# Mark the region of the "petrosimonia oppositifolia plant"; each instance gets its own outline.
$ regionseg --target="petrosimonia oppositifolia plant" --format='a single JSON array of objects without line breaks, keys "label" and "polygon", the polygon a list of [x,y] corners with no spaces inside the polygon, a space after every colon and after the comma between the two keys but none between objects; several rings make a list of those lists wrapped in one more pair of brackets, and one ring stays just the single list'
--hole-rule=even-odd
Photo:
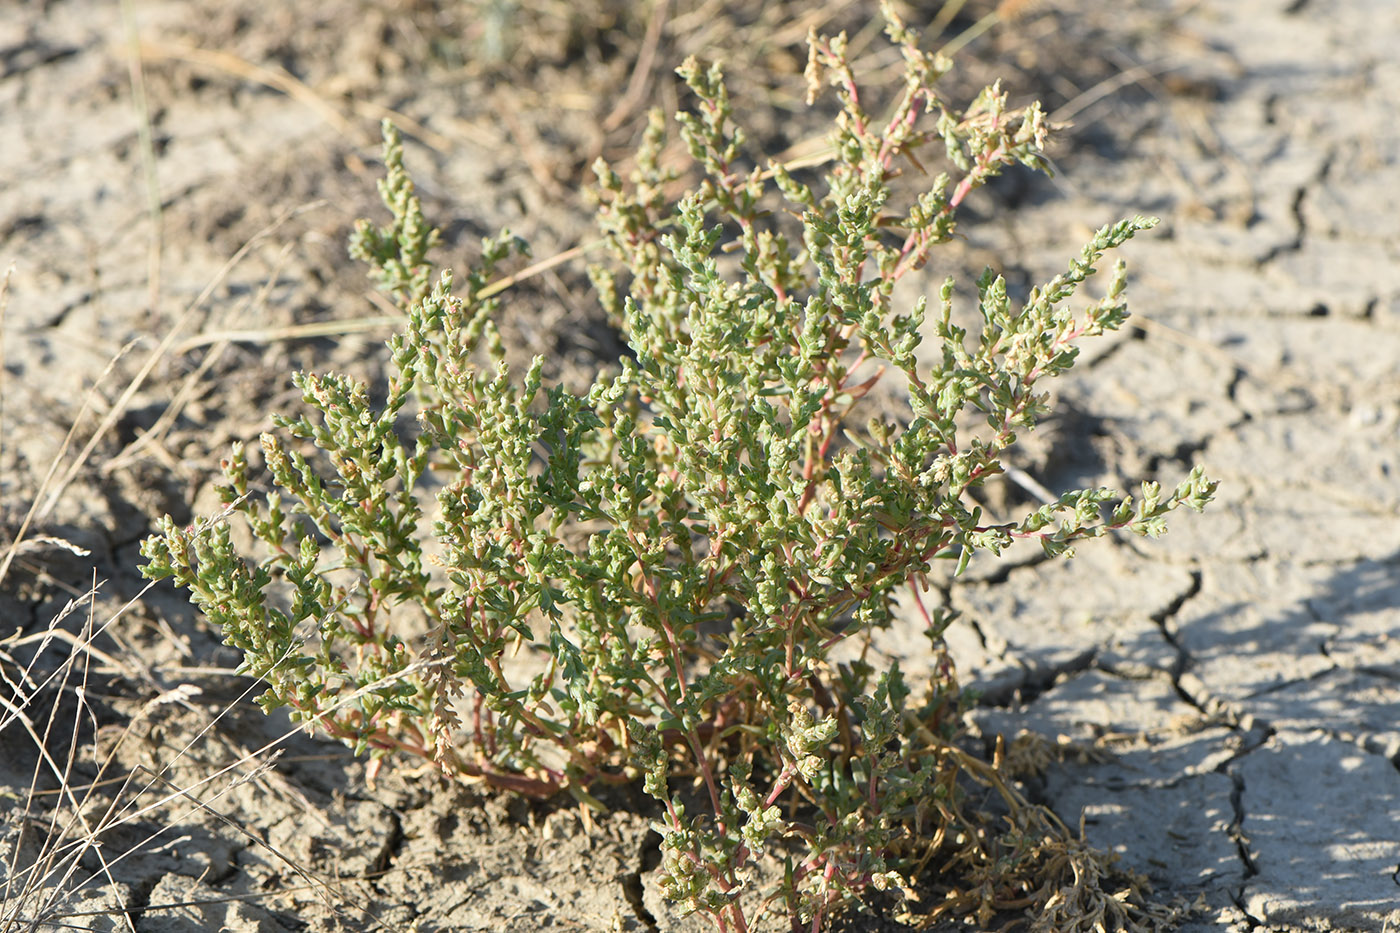
[{"label": "petrosimonia oppositifolia plant", "polygon": [[[668,125],[656,115],[628,180],[599,163],[598,216],[613,262],[590,270],[598,296],[632,351],[581,394],[543,383],[540,358],[521,377],[509,370],[495,325],[494,269],[523,246],[507,235],[485,242],[479,267],[461,279],[434,272],[426,256],[437,240],[405,175],[398,135],[386,126],[388,228],[360,223],[351,247],[404,310],[403,332],[392,338],[387,398],[343,374],[295,375],[308,409],[260,440],[271,492],[260,494],[241,447],[226,461],[224,499],[264,547],[240,554],[224,520],[184,529],[170,522],[143,546],[148,577],[173,579],[244,656],[242,671],[267,683],[261,702],[378,758],[398,752],[433,760],[447,773],[538,798],[564,792],[597,807],[599,787],[638,780],[658,803],[665,893],[728,930],[749,930],[764,912],[816,930],[835,907],[868,889],[907,888],[920,870],[942,897],[923,914],[1026,909],[1041,927],[1149,926],[1161,919],[1131,891],[1103,891],[1104,861],[957,744],[962,698],[941,643],[949,613],[924,613],[937,664],[929,671],[876,670],[861,647],[889,621],[897,590],[919,595],[934,560],[955,562],[1032,537],[1052,556],[1118,528],[1156,537],[1177,505],[1202,508],[1215,488],[1197,468],[1170,493],[1149,482],[1136,497],[1105,489],[1074,490],[1012,522],[989,522],[968,493],[1000,473],[1004,452],[1048,410],[1042,383],[1073,366],[1079,341],[1118,327],[1126,319],[1121,262],[1099,299],[1071,302],[1107,252],[1154,223],[1140,216],[1102,228],[1062,274],[1014,302],[1001,278],[986,272],[977,283],[980,324],[972,334],[955,323],[951,280],[932,303],[897,301],[894,287],[954,235],[958,208],[972,192],[1013,163],[1039,167],[1048,127],[1037,105],[1014,111],[995,85],[958,112],[934,88],[949,62],[919,50],[916,36],[886,13],[905,64],[903,92],[885,118],[865,111],[841,37],[810,40],[809,97],[831,85],[842,105],[823,176],[804,181],[781,164],[750,168],[719,69],[688,61],[679,71],[695,96],[678,129],[705,178],[677,201],[666,196],[679,177],[660,163]],[[900,170],[919,169],[937,143],[949,166],[906,204],[893,191]],[[980,783],[1006,800],[1000,830],[964,811],[967,788]],[[862,410],[877,382],[894,379],[908,409],[898,418]]]}]

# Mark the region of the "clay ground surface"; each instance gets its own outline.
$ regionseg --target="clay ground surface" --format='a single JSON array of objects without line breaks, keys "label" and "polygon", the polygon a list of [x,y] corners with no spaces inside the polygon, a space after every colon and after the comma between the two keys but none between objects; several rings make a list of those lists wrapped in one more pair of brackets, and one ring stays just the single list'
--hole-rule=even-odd
[{"label": "clay ground surface", "polygon": [[[53,0],[0,10],[0,265],[14,266],[0,334],[0,545],[26,532],[0,587],[5,706],[0,733],[0,922],[5,929],[180,930],[642,930],[704,927],[675,917],[655,896],[656,843],[640,795],[585,827],[577,807],[514,802],[390,769],[370,788],[361,761],[259,713],[232,652],[166,587],[143,590],[136,547],[163,513],[184,523],[211,510],[217,459],[298,403],[290,371],[335,368],[382,380],[387,312],[343,246],[354,218],[380,213],[378,120],[395,116],[429,217],[444,227],[443,265],[465,268],[480,237],[508,225],[545,258],[592,238],[584,187],[593,158],[626,159],[651,105],[675,109],[674,67],[687,53],[728,60],[733,94],[763,153],[792,154],[824,133],[828,112],[801,108],[807,27],[845,28],[872,49],[874,4],[440,2],[368,0],[267,4],[243,0]],[[1132,268],[1130,327],[1092,344],[1015,465],[1048,489],[1178,480],[1200,462],[1222,483],[1206,514],[1176,516],[1165,539],[1093,541],[1071,562],[1045,563],[1033,549],[974,565],[944,596],[963,615],[948,636],[964,680],[983,692],[972,725],[986,743],[1031,729],[1051,748],[1025,789],[1150,880],[1160,899],[1200,903],[1186,930],[1378,931],[1400,925],[1400,85],[1400,7],[1391,0],[1218,0],[1106,3],[1040,3],[979,36],[960,53],[959,93],[1000,74],[1018,101],[1038,97],[1065,123],[1054,181],[1014,173],[972,199],[960,241],[928,265],[928,291],[950,272],[966,283],[990,263],[1023,288],[1060,270],[1096,226],[1142,211],[1164,222],[1124,250]],[[577,263],[564,263],[508,292],[501,328],[516,360],[544,353],[548,378],[579,387],[620,349]],[[878,643],[910,673],[927,663],[912,617]],[[84,840],[25,892],[48,841]],[[991,8],[972,2],[946,29],[955,36]],[[890,917],[851,917],[850,930],[900,929]],[[905,5],[912,23],[932,21],[942,4]],[[1031,500],[1016,486],[987,508],[1017,508]],[[101,628],[91,651],[73,652],[71,634]]]}]

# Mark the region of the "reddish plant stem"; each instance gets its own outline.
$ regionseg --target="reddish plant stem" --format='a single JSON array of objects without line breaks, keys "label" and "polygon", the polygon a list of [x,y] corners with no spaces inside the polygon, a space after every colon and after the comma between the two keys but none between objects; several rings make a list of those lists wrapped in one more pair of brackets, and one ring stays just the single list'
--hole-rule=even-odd
[{"label": "reddish plant stem", "polygon": [[791,762],[785,762],[783,767],[764,803],[765,807],[772,806],[776,801],[789,786],[797,773],[795,765]]}]

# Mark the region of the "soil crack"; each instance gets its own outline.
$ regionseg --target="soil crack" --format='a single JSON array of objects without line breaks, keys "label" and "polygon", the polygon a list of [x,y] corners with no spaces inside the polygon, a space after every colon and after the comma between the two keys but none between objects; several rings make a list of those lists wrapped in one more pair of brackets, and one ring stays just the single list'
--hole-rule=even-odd
[{"label": "soil crack", "polygon": [[649,829],[642,839],[637,856],[637,870],[626,874],[622,877],[621,882],[623,896],[634,912],[638,920],[649,933],[659,933],[660,928],[655,917],[645,905],[642,875],[655,869],[661,862],[661,836],[654,830]]},{"label": "soil crack", "polygon": [[1199,594],[1203,588],[1203,571],[1194,569],[1189,573],[1191,584],[1161,609],[1151,614],[1149,618],[1158,629],[1162,637],[1175,652],[1177,656],[1170,673],[1174,689],[1184,701],[1204,712],[1205,708],[1186,692],[1181,683],[1181,675],[1187,670],[1190,654],[1181,644],[1171,630],[1168,622],[1181,612],[1186,603]]},{"label": "soil crack", "polygon": [[401,818],[395,810],[388,810],[390,825],[378,852],[365,873],[366,879],[375,879],[387,873],[400,851],[405,840]]},{"label": "soil crack", "polygon": [[1244,894],[1249,879],[1259,874],[1259,870],[1249,851],[1249,840],[1244,828],[1244,822],[1246,817],[1243,797],[1245,790],[1245,784],[1242,776],[1232,771],[1223,771],[1232,782],[1233,787],[1229,798],[1233,812],[1233,818],[1226,830],[1227,836],[1235,844],[1242,867],[1242,885],[1232,899],[1254,928],[1263,924],[1261,920],[1249,914],[1246,908]]}]

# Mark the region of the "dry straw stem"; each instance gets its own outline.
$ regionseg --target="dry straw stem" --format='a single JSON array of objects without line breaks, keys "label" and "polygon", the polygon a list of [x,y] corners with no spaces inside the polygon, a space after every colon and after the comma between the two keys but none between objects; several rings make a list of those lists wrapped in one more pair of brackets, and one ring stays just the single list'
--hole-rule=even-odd
[{"label": "dry straw stem", "polygon": [[[157,771],[141,766],[126,774],[110,776],[118,753],[144,719],[166,704],[176,703],[196,712],[190,700],[202,691],[188,682],[162,687],[123,727],[104,752],[81,739],[86,721],[96,722],[84,699],[93,674],[132,671],[142,667],[138,659],[119,660],[93,644],[154,586],[150,583],[99,626],[94,625],[97,584],[82,597],[67,604],[45,632],[0,639],[0,676],[10,691],[10,698],[0,697],[0,732],[18,724],[30,738],[36,753],[36,764],[18,821],[23,825],[9,855],[0,902],[0,931],[42,929],[93,916],[114,917],[113,910],[71,911],[64,907],[76,893],[97,879],[108,886],[120,904],[121,896],[113,871],[122,861],[155,851],[162,837],[197,813],[206,813],[273,855],[307,883],[273,893],[215,898],[176,904],[147,903],[142,913],[241,899],[264,899],[303,890],[315,891],[329,911],[351,921],[348,905],[356,900],[339,889],[342,882],[314,874],[272,843],[217,810],[213,805],[241,784],[273,778],[278,747],[302,729],[294,728],[185,787],[165,775],[197,746],[206,743],[225,715],[245,703],[258,686],[253,682],[188,739]],[[164,825],[113,857],[102,841],[111,832],[150,817]],[[46,648],[58,641],[68,642],[69,650],[56,669],[36,680],[35,666]],[[19,864],[31,826],[42,826],[38,856],[28,865]],[[84,627],[76,635],[59,627],[69,615],[86,608]],[[99,875],[80,879],[80,861],[90,855],[100,861]],[[44,694],[51,697],[45,722],[36,722],[30,711]],[[64,730],[61,715],[64,696],[73,700],[72,726]],[[81,785],[72,779],[79,764],[94,771],[95,777]],[[63,805],[40,814],[40,803],[57,794]],[[31,661],[24,666],[15,658],[18,649],[31,646]],[[236,671],[206,668],[198,673],[235,677]],[[57,738],[66,733],[66,753],[56,757]],[[115,915],[131,930],[131,916],[119,911]],[[81,748],[93,749],[91,761],[79,757]],[[198,792],[218,786],[213,795],[200,797]],[[41,789],[43,782],[57,785],[52,789]],[[106,665],[94,669],[91,659]]]},{"label": "dry straw stem", "polygon": [[[137,55],[140,61],[156,62],[180,61],[204,70],[232,75],[279,91],[304,105],[342,135],[361,144],[371,141],[373,137],[368,127],[350,121],[322,95],[281,67],[259,65],[227,51],[201,48],[187,44],[143,40],[137,43]],[[390,119],[439,152],[449,152],[455,148],[454,140],[425,126],[402,112],[367,100],[357,99],[351,102],[352,109],[375,125],[385,119]]]},{"label": "dry straw stem", "polygon": [[[117,890],[107,858],[97,842],[99,832],[86,815],[86,797],[79,801],[70,780],[79,746],[78,737],[84,713],[84,691],[88,674],[87,654],[71,650],[58,670],[36,684],[30,674],[45,644],[41,644],[29,668],[23,670],[17,683],[6,674],[4,679],[13,692],[11,699],[0,698],[5,713],[0,719],[0,731],[19,721],[36,748],[37,757],[23,811],[18,816],[21,828],[10,856],[3,894],[4,912],[0,914],[0,922],[5,930],[17,923],[36,930],[60,901],[84,854],[92,852],[108,885]],[[50,706],[42,733],[26,711],[38,692],[58,678],[56,693],[63,694],[79,657],[83,658],[81,682],[73,692],[77,701],[66,755],[61,763],[50,752],[62,706],[56,701]],[[38,858],[31,865],[20,867],[18,860],[25,849],[24,836],[30,827],[37,788],[45,770],[52,776],[69,807],[67,822],[60,828],[58,809],[51,812]],[[91,641],[94,589],[86,601],[89,611],[84,624],[83,641]],[[58,842],[80,823],[83,831],[79,843],[62,845]],[[57,624],[83,603],[73,601],[60,612]],[[16,879],[22,882],[16,891]]]},{"label": "dry straw stem", "polygon": [[[0,639],[0,676],[10,695],[0,697],[0,730],[22,729],[35,750],[35,766],[22,809],[16,815],[22,827],[8,858],[0,905],[0,930],[30,930],[80,924],[85,916],[112,916],[111,910],[68,912],[64,905],[78,889],[99,880],[121,901],[112,866],[156,847],[162,835],[197,811],[215,813],[211,805],[239,783],[267,779],[273,750],[298,731],[294,729],[189,786],[179,787],[164,775],[199,743],[206,742],[224,715],[244,702],[257,686],[254,682],[204,726],[158,770],[109,776],[118,752],[140,722],[162,705],[174,702],[194,711],[187,699],[200,691],[189,683],[169,684],[162,675],[237,677],[235,671],[211,668],[153,671],[134,651],[117,656],[94,644],[101,635],[116,636],[116,623],[149,592],[152,583],[95,626],[97,583],[65,604],[45,631]],[[286,211],[244,243],[185,310],[122,391],[76,457],[68,463],[68,452],[81,432],[105,382],[137,342],[133,340],[111,358],[91,389],[32,496],[24,517],[0,559],[0,584],[26,555],[58,547],[80,556],[87,552],[53,535],[28,536],[29,530],[46,519],[150,374],[172,349],[179,335],[248,252],[296,215],[323,206],[316,202]],[[125,726],[105,754],[80,740],[87,723],[97,723],[85,697],[92,677],[116,674],[150,685],[155,695]],[[333,880],[315,877],[289,856],[242,827],[236,828],[308,880],[303,889],[317,889],[330,911],[344,915],[343,905],[354,901],[332,891]],[[113,858],[102,843],[106,834],[147,817],[159,817],[165,826]],[[118,456],[98,467],[103,474],[123,466],[161,435],[155,428]],[[171,421],[208,365],[195,371],[169,405],[156,428]],[[63,661],[45,675],[35,668],[45,652],[66,643]],[[43,836],[37,855],[29,865],[21,864],[35,826]],[[97,858],[101,870],[93,879],[80,880],[80,862],[86,857]],[[75,634],[62,626],[79,609],[86,609],[83,626]],[[84,784],[74,782],[74,768],[82,764],[97,775]],[[0,325],[8,297],[8,274],[0,286]],[[195,794],[223,780],[224,787],[203,800]],[[49,697],[47,714],[35,717],[34,710],[41,697]],[[61,803],[40,815],[41,802],[56,795]],[[71,724],[62,717],[65,699],[73,703]],[[130,916],[120,911],[118,922],[133,930]],[[149,904],[147,912],[181,905]],[[82,748],[92,749],[92,761],[79,756]],[[20,650],[30,655],[27,665],[17,660]]]},{"label": "dry straw stem", "polygon": [[[225,338],[208,341],[211,346],[192,372],[188,374],[155,423],[118,455],[102,465],[100,473],[106,475],[125,467],[144,451],[149,448],[173,470],[177,466],[165,451],[162,441],[174,425],[184,407],[195,395],[201,382],[231,342]],[[294,244],[288,243],[280,249],[262,286],[247,302],[225,308],[220,320],[249,315],[266,306],[268,298],[278,279],[281,266],[292,251]],[[174,351],[184,353],[183,344]]]},{"label": "dry straw stem", "polygon": [[135,111],[150,227],[147,249],[147,273],[148,310],[154,314],[160,303],[161,263],[163,251],[163,216],[153,137],[144,76],[139,49],[139,41],[130,0],[122,0],[121,9],[126,41],[125,51],[132,94],[132,104]]},{"label": "dry straw stem", "polygon": [[[37,490],[32,497],[26,513],[13,537],[5,548],[4,555],[0,560],[0,586],[4,583],[11,567],[25,543],[28,530],[36,521],[42,523],[58,497],[57,493],[77,472],[77,468],[96,444],[86,447],[74,469],[56,487],[54,481],[65,456],[86,416],[93,406],[97,396],[98,389],[119,362],[135,344],[134,339],[118,351],[108,363],[91,389],[85,394],[83,403],[71,426],[66,433]],[[50,504],[41,511],[40,504],[50,491],[55,493],[50,499]],[[0,366],[0,379],[4,369]]]},{"label": "dry straw stem", "polygon": [[258,65],[232,53],[220,50],[199,48],[192,45],[141,41],[138,48],[139,59],[149,61],[177,60],[203,68],[233,75],[280,91],[312,110],[323,120],[343,135],[365,143],[369,138],[314,90],[282,68]]},{"label": "dry straw stem", "polygon": [[[176,346],[177,353],[207,345],[232,342],[263,343],[284,340],[310,339],[400,327],[404,321],[402,310],[390,303],[380,293],[371,293],[371,299],[393,313],[379,316],[338,320],[277,327],[214,331],[190,337]],[[604,240],[598,239],[586,244],[566,249],[548,258],[538,261],[515,273],[503,276],[482,289],[479,294],[484,298],[495,297],[519,283],[583,256],[589,248],[602,247]]]},{"label": "dry straw stem", "polygon": [[[0,464],[3,464],[5,429],[5,398],[4,383],[7,372],[5,364],[5,326],[9,300],[9,286],[15,268],[11,263],[0,282]],[[3,484],[0,484],[0,497],[4,494]],[[0,573],[0,583],[3,583],[3,573]]]},{"label": "dry straw stem", "polygon": [[[125,412],[132,399],[158,364],[173,349],[180,332],[203,306],[216,289],[257,243],[293,217],[307,210],[322,206],[326,202],[314,202],[307,205],[289,209],[243,244],[167,330],[165,335],[106,413],[82,449],[57,483],[50,485],[50,479],[59,462],[55,460],[34,502],[36,506],[42,499],[43,504],[35,517],[41,522],[50,514],[67,487],[77,475],[107,432]],[[110,362],[106,372],[135,344],[133,340]],[[0,582],[3,581],[6,564],[0,566]],[[74,425],[75,430],[81,419],[81,413]]]},{"label": "dry straw stem", "polygon": [[[168,329],[159,344],[155,347],[106,413],[81,450],[57,482],[51,481],[61,459],[56,458],[35,498],[17,541],[29,524],[31,516],[41,523],[53,511],[66,488],[77,476],[105,435],[126,411],[131,401],[157,366],[172,350],[180,333],[203,307],[213,293],[253,247],[292,218],[304,212],[323,206],[327,202],[317,201],[287,210],[247,240],[222,267]],[[64,442],[64,452],[96,392],[95,388],[88,393],[84,406]],[[135,345],[138,340],[132,340],[109,364],[103,375],[109,373],[119,359]],[[8,555],[6,561],[0,564],[0,583],[8,566]]]}]

